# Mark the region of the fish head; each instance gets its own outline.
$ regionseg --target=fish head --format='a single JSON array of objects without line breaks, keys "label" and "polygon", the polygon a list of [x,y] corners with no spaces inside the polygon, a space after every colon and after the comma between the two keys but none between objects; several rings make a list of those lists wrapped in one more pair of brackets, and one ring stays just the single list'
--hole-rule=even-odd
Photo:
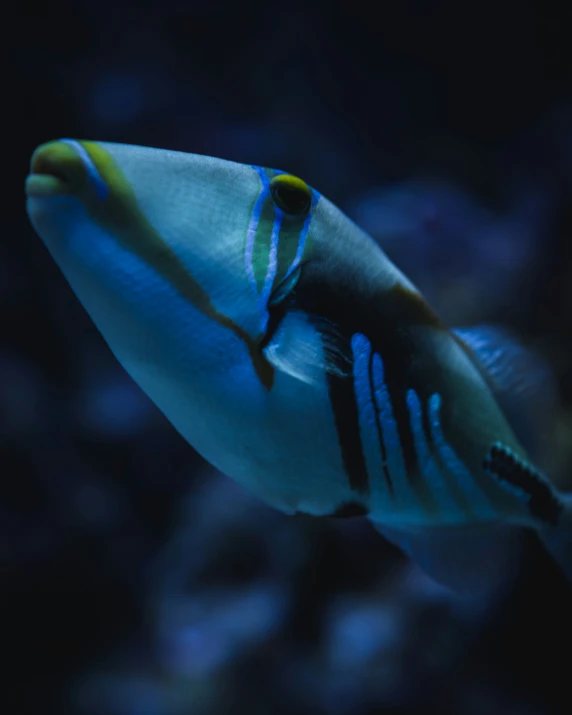
[{"label": "fish head", "polygon": [[[78,297],[114,351],[123,355],[143,350],[150,360],[153,353],[148,341],[187,342],[187,360],[197,369],[226,369],[238,356],[247,357],[259,379],[271,380],[260,354],[270,327],[272,310],[292,294],[307,265],[332,267],[330,284],[336,289],[336,275],[342,288],[360,250],[350,221],[337,208],[299,178],[283,172],[200,155],[129,145],[62,139],[42,145],[34,152],[27,184],[27,211],[32,223]],[[322,280],[328,270],[318,270]]]},{"label": "fish head", "polygon": [[[285,481],[297,473],[331,474],[340,466],[340,451],[328,388],[328,372],[351,371],[351,320],[369,311],[368,304],[387,265],[378,246],[331,203],[301,179],[281,171],[198,155],[129,145],[61,139],[41,146],[33,153],[27,185],[27,211],[32,224],[119,362],[192,445],[215,466],[242,482],[256,469],[265,479],[282,471]],[[324,493],[334,493],[324,480]],[[306,478],[299,489],[309,491]]]},{"label": "fish head", "polygon": [[41,145],[33,155],[27,186],[29,218],[82,303],[114,351],[131,353],[142,348],[148,335],[168,340],[175,334],[191,343],[195,369],[205,360],[211,369],[230,347],[229,343],[257,341],[260,331],[256,298],[249,284],[245,254],[254,206],[260,193],[260,176],[252,167],[209,157],[129,145],[63,140]]}]

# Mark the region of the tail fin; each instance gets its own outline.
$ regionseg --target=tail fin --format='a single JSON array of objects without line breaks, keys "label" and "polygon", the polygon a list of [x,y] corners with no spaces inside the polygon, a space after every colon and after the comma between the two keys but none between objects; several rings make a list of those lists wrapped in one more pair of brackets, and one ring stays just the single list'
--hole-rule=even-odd
[{"label": "tail fin", "polygon": [[559,494],[563,505],[563,511],[557,526],[551,527],[542,527],[539,531],[540,538],[551,555],[556,561],[572,586],[572,494]]}]

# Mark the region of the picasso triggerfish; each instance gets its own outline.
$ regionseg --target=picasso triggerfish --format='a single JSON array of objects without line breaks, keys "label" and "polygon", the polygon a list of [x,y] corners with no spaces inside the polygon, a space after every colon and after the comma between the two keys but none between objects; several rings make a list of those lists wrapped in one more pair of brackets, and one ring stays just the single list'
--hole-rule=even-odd
[{"label": "picasso triggerfish", "polygon": [[320,516],[366,516],[386,538],[399,546],[435,580],[458,591],[477,591],[487,577],[496,541],[508,528],[533,527],[568,577],[572,579],[572,504],[533,463],[518,429],[517,382],[533,378],[514,374],[523,352],[492,328],[453,330],[444,325],[413,284],[392,263],[375,242],[320,193],[295,176],[280,171],[197,155],[135,146],[64,139],[42,145],[33,154],[27,185],[27,209],[31,222],[117,359],[181,434],[210,463],[279,511]]}]

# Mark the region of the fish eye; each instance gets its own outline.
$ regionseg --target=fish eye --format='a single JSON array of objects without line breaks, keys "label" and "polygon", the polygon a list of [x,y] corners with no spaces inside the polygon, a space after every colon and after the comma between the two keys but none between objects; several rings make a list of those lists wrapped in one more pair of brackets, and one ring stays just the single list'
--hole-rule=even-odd
[{"label": "fish eye", "polygon": [[274,177],[270,183],[270,191],[275,204],[287,214],[296,215],[300,215],[307,214],[311,206],[312,198],[312,192],[306,183],[297,177],[287,174],[281,174]]}]

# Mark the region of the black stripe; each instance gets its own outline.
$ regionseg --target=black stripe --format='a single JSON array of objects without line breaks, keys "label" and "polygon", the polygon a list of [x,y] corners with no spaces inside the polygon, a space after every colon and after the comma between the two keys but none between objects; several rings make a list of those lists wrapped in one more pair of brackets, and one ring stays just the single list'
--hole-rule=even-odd
[{"label": "black stripe", "polygon": [[[316,327],[320,333],[324,352],[328,354],[328,361],[339,369],[340,375],[329,372],[326,374],[330,400],[332,407],[342,458],[342,462],[352,491],[362,494],[368,494],[370,489],[367,468],[361,440],[358,409],[352,377],[353,369],[353,358],[345,351],[332,351],[326,343],[332,339],[319,330],[321,319],[314,319]],[[269,309],[269,319],[266,332],[260,344],[261,352],[273,338],[291,304],[295,302],[295,291],[290,297]]]},{"label": "black stripe", "polygon": [[564,508],[562,503],[557,497],[547,481],[542,478],[541,474],[532,467],[524,462],[503,445],[495,444],[491,449],[487,458],[483,463],[484,469],[494,476],[501,485],[508,484],[518,488],[528,497],[528,507],[531,515],[550,525],[554,526],[558,524]]},{"label": "black stripe", "polygon": [[429,514],[438,514],[439,506],[429,485],[421,472],[415,441],[411,425],[411,418],[407,404],[406,397],[409,387],[403,367],[395,360],[386,362],[386,385],[392,403],[394,416],[403,452],[406,474],[410,484],[421,506]]},{"label": "black stripe", "polygon": [[388,469],[387,462],[387,452],[379,417],[379,410],[376,403],[375,396],[375,387],[373,377],[373,361],[374,351],[370,350],[368,369],[370,392],[374,409],[376,427],[383,465],[383,471],[388,490],[392,498],[394,497],[394,488],[391,476]]},{"label": "black stripe", "polygon": [[[350,271],[341,272],[341,264],[330,264],[324,256],[320,261],[310,259],[304,266],[293,303],[295,307],[316,318],[316,328],[320,331],[320,320],[327,320],[335,326],[338,339],[347,343],[339,352],[345,354],[354,334],[361,333],[370,341],[372,351],[383,355],[386,386],[392,402],[394,416],[404,456],[408,479],[426,510],[432,513],[438,508],[428,487],[419,476],[419,466],[405,398],[408,387],[419,387],[409,384],[413,379],[410,371],[411,359],[419,349],[413,342],[410,331],[403,328],[412,318],[398,310],[392,295],[383,292],[378,295],[366,294],[358,275]],[[344,464],[351,486],[359,491],[369,487],[359,427],[358,411],[352,378],[327,373],[328,388]],[[347,364],[343,366],[344,373],[349,368]],[[326,350],[328,341],[323,341]]]},{"label": "black stripe", "polygon": [[288,297],[285,300],[268,308],[268,313],[269,317],[265,333],[260,342],[259,349],[261,353],[274,337],[282,321],[286,314],[289,303]]},{"label": "black stripe", "polygon": [[[351,490],[357,493],[365,494],[369,493],[369,480],[366,463],[361,440],[358,409],[352,376],[346,375],[339,375],[327,372],[327,380],[330,400],[332,407],[344,468],[348,477]],[[347,369],[347,364],[339,365],[340,369]]]}]

